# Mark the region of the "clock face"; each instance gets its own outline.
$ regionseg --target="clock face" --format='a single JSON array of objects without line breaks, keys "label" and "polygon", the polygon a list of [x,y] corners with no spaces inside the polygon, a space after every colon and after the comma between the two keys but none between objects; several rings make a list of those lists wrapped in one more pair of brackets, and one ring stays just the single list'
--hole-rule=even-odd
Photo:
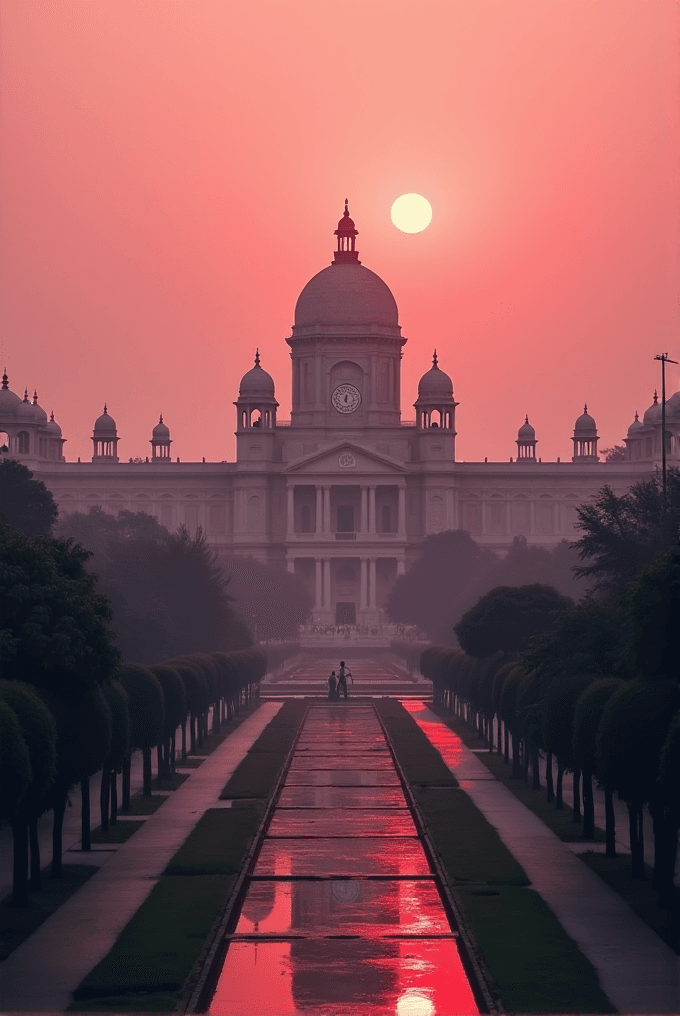
[{"label": "clock face", "polygon": [[348,384],[342,384],[335,389],[332,395],[331,400],[334,407],[337,411],[344,414],[348,414],[357,410],[361,403],[361,393],[354,385]]}]

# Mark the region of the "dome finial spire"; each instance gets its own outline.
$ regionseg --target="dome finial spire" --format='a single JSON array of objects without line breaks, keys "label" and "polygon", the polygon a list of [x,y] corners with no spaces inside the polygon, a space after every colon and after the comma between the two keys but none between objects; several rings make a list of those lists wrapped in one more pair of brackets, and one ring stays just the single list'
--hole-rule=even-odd
[{"label": "dome finial spire", "polygon": [[256,353],[254,363],[255,367],[260,367],[260,359],[259,348],[256,348]]},{"label": "dome finial spire", "polygon": [[433,354],[433,359],[432,363],[433,367],[434,368],[438,369],[438,360],[436,348],[435,347]]},{"label": "dome finial spire", "polygon": [[34,389],[33,399],[33,403],[35,406],[38,402],[38,398],[37,389]]},{"label": "dome finial spire", "polygon": [[333,232],[338,238],[337,245],[337,249],[334,255],[334,263],[348,263],[361,264],[358,260],[358,253],[355,248],[355,239],[358,234],[354,222],[350,216],[348,206],[348,200],[346,197],[343,215],[338,224],[338,228]]},{"label": "dome finial spire", "polygon": [[2,377],[2,388],[6,390],[8,389],[8,377],[7,372],[5,367],[4,370]]},{"label": "dome finial spire", "polygon": [[656,390],[654,391],[653,402],[655,405],[658,404],[658,394]]}]

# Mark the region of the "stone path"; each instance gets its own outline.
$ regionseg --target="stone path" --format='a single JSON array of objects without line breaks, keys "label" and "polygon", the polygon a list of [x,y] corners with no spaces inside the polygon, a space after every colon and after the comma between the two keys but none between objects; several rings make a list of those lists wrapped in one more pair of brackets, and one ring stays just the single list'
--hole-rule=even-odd
[{"label": "stone path", "polygon": [[381,726],[371,704],[311,704],[267,833],[248,882],[244,901],[209,1010],[211,1016],[287,1016],[301,1012],[336,1016],[392,1016],[396,1013],[450,1016],[479,1012],[459,956],[457,936],[451,929],[417,829],[414,824]]},{"label": "stone path", "polygon": [[219,806],[219,794],[231,774],[264,728],[281,707],[281,702],[264,704],[234,731],[169,798],[133,837],[110,854],[99,871],[32,935],[0,965],[0,1003],[3,1012],[60,1012],[71,1002],[71,994],[85,976],[108,953],[122,930],[149,894],[164,868],[208,808]]},{"label": "stone path", "polygon": [[[403,698],[414,696],[422,698],[431,696],[432,685],[417,672],[410,674],[394,659],[387,656],[383,661],[369,658],[348,657],[347,664],[352,672],[354,683],[348,680],[348,694],[350,699],[387,696]],[[270,675],[260,684],[260,699],[280,697],[317,697],[326,698],[328,693],[328,677],[333,669],[338,673],[342,650],[340,646],[337,655],[321,657],[310,654],[302,658],[297,666],[286,670],[279,675]]]},{"label": "stone path", "polygon": [[404,705],[441,754],[460,783],[525,870],[534,888],[549,905],[563,926],[598,972],[603,990],[621,1014],[680,1013],[679,957],[658,938],[602,880],[574,855],[569,845],[565,844],[514,796],[435,714],[421,702],[409,701]]}]

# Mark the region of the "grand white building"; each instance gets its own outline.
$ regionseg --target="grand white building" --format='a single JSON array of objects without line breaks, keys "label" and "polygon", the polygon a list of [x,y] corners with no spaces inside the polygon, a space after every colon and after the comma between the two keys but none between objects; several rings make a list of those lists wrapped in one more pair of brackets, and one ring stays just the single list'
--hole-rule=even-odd
[{"label": "grand white building", "polygon": [[[96,504],[113,513],[123,508],[147,511],[172,530],[183,522],[192,532],[200,525],[219,554],[249,555],[297,573],[314,590],[316,622],[375,624],[394,579],[408,568],[425,536],[447,529],[465,528],[480,542],[504,548],[520,533],[531,543],[549,545],[575,536],[576,507],[607,483],[620,493],[659,465],[661,454],[661,407],[656,397],[641,421],[636,417],[625,438],[627,461],[604,464],[598,459],[596,423],[586,410],[576,419],[569,460],[548,462],[536,458],[536,434],[527,419],[518,432],[516,453],[506,462],[455,462],[455,403],[451,379],[440,367],[436,358],[419,382],[413,422],[401,420],[400,369],[403,345],[396,301],[386,283],[360,263],[355,245],[357,232],[346,205],[337,229],[334,261],[307,282],[298,299],[289,343],[292,362],[292,411],[290,421],[278,421],[274,382],[255,355],[255,366],[243,377],[236,403],[237,461],[213,463],[172,461],[170,431],[162,419],[152,430],[150,455],[146,461],[119,461],[117,426],[106,407],[94,424],[92,462],[67,462],[61,429],[26,392],[23,399],[10,390],[6,372],[0,390],[0,452],[22,460],[51,490],[62,514],[86,510]],[[667,401],[666,441],[669,463],[680,464],[680,392]]]}]

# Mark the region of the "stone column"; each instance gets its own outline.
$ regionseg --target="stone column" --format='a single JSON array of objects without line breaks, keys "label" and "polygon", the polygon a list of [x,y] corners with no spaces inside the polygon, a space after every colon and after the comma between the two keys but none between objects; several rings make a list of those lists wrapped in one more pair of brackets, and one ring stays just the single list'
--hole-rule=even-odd
[{"label": "stone column", "polygon": [[289,537],[294,535],[294,486],[289,486],[287,490],[287,534]]},{"label": "stone column", "polygon": [[295,560],[291,558],[287,560],[287,569],[289,573],[294,574],[295,572]]},{"label": "stone column", "polygon": [[323,489],[317,485],[316,490],[316,507],[315,530],[316,533],[323,533]]},{"label": "stone column", "polygon": [[405,574],[405,560],[401,558],[397,558],[397,576],[401,576],[401,575]]},{"label": "stone column", "polygon": [[398,515],[397,534],[400,539],[405,539],[406,533],[406,491],[405,486],[399,486],[398,491]]},{"label": "stone column", "polygon": [[368,533],[368,488],[365,486],[361,486],[361,508],[360,533]]},{"label": "stone column", "polygon": [[376,558],[369,558],[369,609],[376,609]]},{"label": "stone column", "polygon": [[331,524],[330,485],[324,485],[323,488],[324,510],[323,515],[323,532],[327,534],[331,532]]},{"label": "stone column", "polygon": [[315,562],[315,609],[320,609],[323,605],[323,583],[322,560],[316,557]]},{"label": "stone column", "polygon": [[360,609],[365,610],[368,605],[368,591],[367,587],[368,581],[368,563],[367,559],[362,557],[361,560],[360,596]]},{"label": "stone column", "polygon": [[331,607],[331,574],[330,567],[331,563],[329,557],[323,560],[324,570],[324,607],[329,611]]},{"label": "stone column", "polygon": [[374,484],[368,488],[369,498],[369,533],[374,534],[376,533],[376,488]]}]

